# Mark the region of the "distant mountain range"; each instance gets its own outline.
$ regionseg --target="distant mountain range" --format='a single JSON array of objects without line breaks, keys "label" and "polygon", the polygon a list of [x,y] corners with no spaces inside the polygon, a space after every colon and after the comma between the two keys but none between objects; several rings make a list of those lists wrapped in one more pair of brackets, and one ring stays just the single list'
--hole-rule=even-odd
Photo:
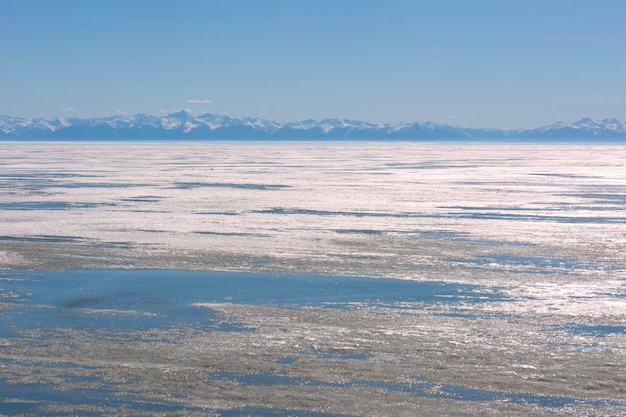
[{"label": "distant mountain range", "polygon": [[80,118],[28,119],[0,115],[0,140],[140,140],[159,139],[216,140],[478,140],[526,140],[626,142],[626,123],[615,119],[594,120],[586,118],[573,123],[560,122],[533,129],[483,129],[467,128],[424,122],[385,124],[375,124],[362,121],[339,119],[308,120],[284,123],[255,118],[235,118],[207,113],[196,116],[184,111],[162,116],[154,116],[142,114],[92,118]]}]

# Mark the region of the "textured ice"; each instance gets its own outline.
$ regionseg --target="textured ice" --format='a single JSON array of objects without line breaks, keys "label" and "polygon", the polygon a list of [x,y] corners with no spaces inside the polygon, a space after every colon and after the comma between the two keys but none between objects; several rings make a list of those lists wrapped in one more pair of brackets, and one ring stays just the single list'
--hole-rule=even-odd
[{"label": "textured ice", "polygon": [[[77,390],[86,391],[83,415],[115,414],[97,401],[108,396],[115,412],[195,415],[282,414],[377,416],[400,415],[623,415],[626,383],[626,257],[626,149],[620,146],[390,143],[3,143],[0,159],[0,316],[29,326],[0,329],[0,409],[43,415],[73,414],[79,404],[70,399]],[[120,296],[103,297],[110,290],[92,289],[89,278],[77,288],[63,284],[66,298],[24,280],[30,271],[102,270],[144,270],[245,271],[273,277],[324,277],[343,277],[339,302],[332,291],[310,292],[313,302],[263,302],[261,297],[223,293],[219,299],[189,290],[195,299],[181,299],[171,288],[150,299],[148,285],[116,285]],[[355,298],[356,277],[416,281],[397,296]],[[21,388],[24,402],[57,396],[58,402],[19,404]],[[279,300],[278,294],[260,293],[264,300]],[[433,297],[423,298],[427,288],[437,289]]]}]

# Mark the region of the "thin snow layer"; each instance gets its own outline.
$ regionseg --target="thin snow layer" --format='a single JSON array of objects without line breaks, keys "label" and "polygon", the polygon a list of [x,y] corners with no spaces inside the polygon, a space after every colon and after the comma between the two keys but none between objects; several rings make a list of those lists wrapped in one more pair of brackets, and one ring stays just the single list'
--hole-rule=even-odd
[{"label": "thin snow layer", "polygon": [[[95,266],[129,267],[162,258],[163,266],[193,269],[259,269],[384,276],[421,280],[502,281],[515,286],[545,282],[598,282],[619,285],[625,263],[622,254],[626,239],[626,170],[623,166],[626,152],[622,147],[600,146],[385,144],[264,144],[186,143],[170,144],[55,143],[49,144],[6,144],[0,157],[0,248],[8,267],[57,267],[58,256],[29,253],[28,248],[74,248],[81,256],[67,256],[68,267]],[[111,255],[105,262],[103,251]]]},{"label": "thin snow layer", "polygon": [[[0,377],[25,384],[60,371],[51,363],[48,368],[29,365],[64,358],[86,368],[75,373],[82,377],[90,366],[100,366],[108,387],[139,380],[130,390],[160,401],[165,399],[216,410],[259,406],[288,410],[328,411],[346,415],[565,415],[620,415],[625,408],[626,278],[626,149],[619,146],[390,143],[5,143],[0,154],[0,266],[4,269],[168,269],[272,272],[334,276],[367,276],[466,285],[473,293],[431,303],[401,302],[394,306],[354,305],[343,310],[309,306],[291,307],[197,301],[187,308],[214,311],[220,318],[247,331],[200,331],[192,325],[115,334],[109,342],[90,330],[52,329],[47,335],[24,333],[22,338],[0,339],[5,347]],[[27,295],[4,292],[0,281],[0,311],[12,309]],[[459,403],[463,389],[500,399]],[[82,313],[124,316],[116,309],[105,306]],[[277,384],[243,383],[252,377],[281,380]],[[532,394],[561,405],[544,406]],[[417,385],[433,392],[415,395]],[[335,352],[331,361],[318,352]],[[140,314],[140,305],[127,310]],[[516,400],[518,392],[531,397]],[[422,374],[425,382],[414,382]]]},{"label": "thin snow layer", "polygon": [[371,143],[350,144],[106,143],[5,144],[0,159],[0,255],[3,267],[56,269],[90,267],[293,271],[345,275],[369,275],[418,280],[444,280],[495,285],[519,302],[507,304],[506,309],[517,312],[548,308],[556,314],[625,314],[623,296],[626,235],[626,149],[616,146],[585,146]]}]

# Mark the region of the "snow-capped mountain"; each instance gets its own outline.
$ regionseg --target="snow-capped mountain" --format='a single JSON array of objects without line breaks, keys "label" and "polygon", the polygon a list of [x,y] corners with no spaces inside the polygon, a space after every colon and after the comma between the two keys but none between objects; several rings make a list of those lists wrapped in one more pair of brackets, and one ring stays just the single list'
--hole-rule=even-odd
[{"label": "snow-capped mountain", "polygon": [[546,126],[524,132],[524,137],[538,137],[568,139],[601,138],[626,138],[626,123],[615,119],[605,119],[597,121],[589,118],[584,118],[574,123],[567,123],[559,122]]},{"label": "snow-capped mountain", "polygon": [[547,126],[527,130],[473,129],[423,122],[384,124],[375,124],[362,121],[343,119],[313,119],[285,123],[249,117],[235,118],[207,113],[196,116],[183,110],[169,115],[157,116],[142,114],[92,118],[80,118],[28,119],[0,115],[0,139],[47,139],[52,140],[127,139],[131,140],[152,139],[297,140],[495,140],[585,140],[626,141],[626,123],[615,119],[594,120],[586,118],[573,123],[558,122]]}]

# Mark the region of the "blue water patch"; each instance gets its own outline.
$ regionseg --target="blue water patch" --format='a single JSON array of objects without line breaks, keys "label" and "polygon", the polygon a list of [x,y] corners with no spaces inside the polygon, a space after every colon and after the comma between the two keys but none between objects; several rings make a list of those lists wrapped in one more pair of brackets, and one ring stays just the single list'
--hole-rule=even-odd
[{"label": "blue water patch", "polygon": [[52,235],[35,235],[33,236],[0,236],[0,240],[4,241],[19,242],[49,243],[78,243],[86,240],[80,237],[74,236]]},{"label": "blue water patch", "polygon": [[574,196],[593,200],[597,203],[612,204],[617,204],[621,206],[626,205],[626,194],[622,193],[600,193],[594,192],[596,193],[574,194]]},{"label": "blue water patch", "polygon": [[230,188],[239,189],[262,190],[276,190],[280,189],[289,188],[289,185],[279,184],[263,184],[241,183],[220,183],[198,182],[176,182],[174,187],[183,189],[194,188]]},{"label": "blue water patch", "polygon": [[220,417],[296,417],[355,417],[357,416],[342,414],[336,414],[303,410],[297,410],[288,409],[290,410],[272,408],[256,407],[248,406],[250,407],[245,407],[228,410],[219,411],[218,409],[213,411]]},{"label": "blue water patch", "polygon": [[296,215],[332,216],[373,217],[396,218],[430,217],[434,217],[435,216],[416,213],[400,213],[378,212],[345,211],[314,210],[312,209],[288,208],[276,207],[273,208],[250,211],[253,213],[262,214]]},{"label": "blue water patch", "polygon": [[95,178],[102,177],[98,175],[79,173],[72,173],[50,172],[36,172],[32,174],[10,174],[4,173],[0,174],[0,179],[7,178],[13,180],[39,180],[43,178]]},{"label": "blue water patch", "polygon": [[561,208],[543,208],[539,209],[530,207],[518,207],[514,206],[504,207],[478,206],[440,206],[437,208],[448,209],[456,209],[466,211],[507,211],[522,212],[545,211],[561,211]]},{"label": "blue water patch", "polygon": [[290,365],[296,363],[298,360],[298,358],[292,357],[282,357],[284,358],[280,358],[276,359],[276,363],[284,365]]},{"label": "blue water patch", "polygon": [[194,214],[205,215],[220,215],[231,216],[235,216],[239,215],[239,213],[231,211],[205,211],[201,212],[194,212]]},{"label": "blue water patch", "polygon": [[0,174],[0,188],[17,188],[25,190],[39,190],[52,187],[62,187],[66,186],[70,187],[75,183],[61,182],[58,179],[62,179],[66,181],[75,178],[95,178],[99,176],[95,175],[90,175],[63,173],[38,172],[34,174]]},{"label": "blue water patch", "polygon": [[24,177],[16,177],[8,181],[0,182],[0,188],[18,187],[27,190],[41,190],[51,188],[73,189],[92,188],[127,188],[152,186],[152,184],[142,183],[116,183],[94,182],[61,182],[44,178],[32,177],[34,178]]},{"label": "blue water patch", "polygon": [[434,230],[430,231],[419,231],[419,237],[430,240],[469,240],[469,234],[464,232],[460,232],[447,230]]},{"label": "blue water patch", "polygon": [[13,334],[23,330],[60,327],[113,330],[161,328],[165,326],[190,326],[198,329],[230,331],[246,331],[234,324],[226,323],[209,308],[200,308],[194,306],[215,303],[230,303],[281,306],[308,306],[339,309],[352,308],[355,303],[391,307],[399,303],[473,303],[499,300],[499,295],[480,291],[480,286],[436,281],[423,282],[393,279],[268,274],[254,273],[199,272],[170,270],[77,270],[73,271],[6,271],[1,274],[3,289],[20,295],[22,301],[7,314],[0,316],[0,335]]},{"label": "blue water patch", "polygon": [[569,223],[580,224],[584,223],[601,224],[621,224],[626,223],[626,217],[605,216],[601,217],[593,216],[565,216],[549,215],[527,214],[495,213],[473,212],[465,213],[447,213],[447,217],[480,220],[509,220],[526,221],[539,222],[544,221],[558,223]]},{"label": "blue water patch", "polygon": [[116,206],[112,203],[79,203],[61,202],[39,201],[26,201],[22,202],[0,203],[0,210],[61,210],[91,208],[105,206]]},{"label": "blue water patch", "polygon": [[610,406],[626,406],[626,400],[600,399],[595,399],[566,396],[545,395],[532,393],[518,392],[496,391],[452,384],[438,384],[427,381],[417,375],[412,382],[375,381],[369,380],[354,380],[343,382],[331,382],[294,377],[284,373],[261,373],[249,374],[233,372],[216,372],[209,375],[213,379],[223,379],[235,382],[241,385],[277,385],[300,386],[336,388],[362,388],[404,393],[419,397],[451,399],[460,401],[483,402],[504,401],[515,404],[531,404],[543,407],[563,407],[571,405]]},{"label": "blue water patch", "polygon": [[158,202],[164,197],[156,196],[136,196],[138,197],[133,197],[123,198],[119,201],[127,202],[138,203],[153,203]]},{"label": "blue water patch", "polygon": [[[72,416],[90,417],[98,417],[109,415],[110,410],[118,407],[131,415],[147,415],[144,413],[175,413],[196,412],[207,411],[198,407],[188,406],[177,402],[158,400],[131,395],[121,394],[107,385],[97,389],[78,389],[60,390],[53,384],[34,383],[22,384],[9,383],[0,377],[0,415],[11,415],[18,416],[35,415],[43,417],[54,417],[62,415],[71,415],[62,412],[47,410],[46,406],[50,404],[59,405],[74,406],[71,413]],[[88,408],[96,408],[102,411],[92,411]],[[88,404],[87,408],[77,407]],[[9,401],[18,398],[19,402]]]},{"label": "blue water patch", "polygon": [[45,187],[50,188],[65,188],[69,189],[84,188],[121,188],[144,187],[148,187],[154,184],[142,183],[83,183],[77,182],[75,183],[50,183]]},{"label": "blue water patch", "polygon": [[458,219],[489,220],[507,220],[540,222],[573,223],[620,224],[626,223],[626,217],[608,216],[599,217],[597,216],[584,216],[529,214],[524,213],[525,209],[515,210],[515,213],[504,213],[496,212],[492,209],[482,211],[469,211],[451,212],[436,214],[413,212],[400,212],[396,213],[390,212],[346,211],[320,210],[297,208],[274,207],[265,209],[253,210],[250,213],[261,214],[294,215],[323,216],[370,217],[373,218],[435,218]]},{"label": "blue water patch", "polygon": [[352,234],[373,235],[381,235],[385,233],[385,232],[381,230],[371,229],[336,229],[335,232],[339,234]]},{"label": "blue water patch", "polygon": [[203,231],[196,231],[195,234],[208,235],[222,236],[241,237],[247,236],[250,237],[267,237],[270,235],[258,233],[236,232],[225,232]]},{"label": "blue water patch", "polygon": [[626,335],[626,325],[601,325],[587,324],[573,323],[569,323],[561,327],[561,328],[575,335],[581,335],[599,337],[606,337],[612,335]]},{"label": "blue water patch", "polygon": [[50,244],[87,244],[92,247],[101,248],[130,248],[135,243],[129,242],[123,242],[101,241],[93,240],[75,236],[49,235],[34,235],[32,236],[0,236],[0,241],[15,242],[43,243]]},{"label": "blue water patch", "polygon": [[547,177],[563,178],[580,179],[591,179],[602,178],[599,176],[584,175],[576,174],[571,174],[551,173],[533,173],[529,175]]},{"label": "blue water patch", "polygon": [[582,267],[589,267],[589,263],[575,258],[557,258],[542,256],[527,256],[508,253],[499,253],[501,254],[480,255],[476,256],[477,261],[483,264],[491,263],[495,263],[508,266],[523,267],[542,270],[552,268],[561,268],[572,269]]},{"label": "blue water patch", "polygon": [[10,203],[0,203],[0,210],[65,210],[71,208],[73,204],[66,202],[12,202]]}]

